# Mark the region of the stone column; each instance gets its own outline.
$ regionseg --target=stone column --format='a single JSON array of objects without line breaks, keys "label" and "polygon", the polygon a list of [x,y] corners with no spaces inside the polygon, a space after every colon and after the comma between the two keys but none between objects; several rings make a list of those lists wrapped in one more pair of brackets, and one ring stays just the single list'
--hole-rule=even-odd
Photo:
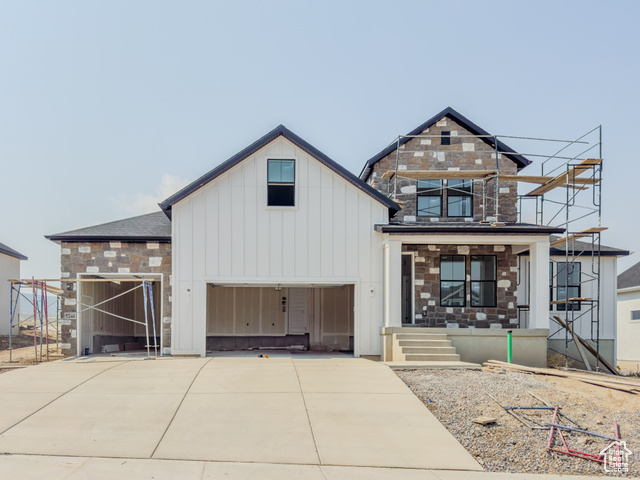
[{"label": "stone column", "polygon": [[549,250],[550,248],[548,239],[530,244],[530,297],[529,328],[534,329],[548,329],[550,325],[549,322],[549,304],[550,300],[549,295]]},{"label": "stone column", "polygon": [[401,255],[402,251],[402,242],[389,237],[384,245],[384,325],[387,327],[402,327],[402,305],[401,301],[402,293],[401,287],[402,275]]}]

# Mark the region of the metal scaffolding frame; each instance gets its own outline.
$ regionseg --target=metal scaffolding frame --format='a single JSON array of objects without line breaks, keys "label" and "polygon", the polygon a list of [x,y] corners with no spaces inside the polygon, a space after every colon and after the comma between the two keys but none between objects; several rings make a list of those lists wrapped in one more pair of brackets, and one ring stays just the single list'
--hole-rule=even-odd
[{"label": "metal scaffolding frame", "polygon": [[[58,305],[56,323],[57,340],[59,340],[60,308],[60,299],[64,296],[62,290],[47,284],[59,281],[60,284],[85,283],[124,282],[141,282],[137,286],[101,301],[93,306],[82,303],[80,299],[76,299],[76,305],[81,308],[76,312],[96,311],[109,316],[145,326],[147,357],[151,356],[150,349],[154,348],[154,356],[158,356],[158,351],[156,327],[156,315],[153,297],[153,282],[158,280],[154,278],[147,278],[143,275],[126,278],[115,277],[104,278],[48,279],[10,280],[11,292],[10,312],[9,319],[11,332],[13,327],[34,318],[34,343],[36,350],[36,363],[37,361],[37,349],[36,322],[38,318],[41,324],[40,353],[40,361],[42,361],[42,334],[43,324],[46,320],[48,334],[47,297],[47,292],[52,293],[56,296]],[[131,318],[126,317],[98,308],[109,302],[139,289],[143,290],[144,322]],[[19,298],[24,298],[33,305],[34,315],[22,321],[19,320]],[[23,286],[32,287],[33,291],[33,302],[20,291]],[[152,324],[154,343],[150,344],[149,320]],[[10,360],[12,347],[12,337],[10,332]],[[49,351],[47,334],[47,361]],[[36,292],[40,292],[40,299],[36,297]],[[17,314],[18,322],[13,324]]]},{"label": "metal scaffolding frame", "polygon": [[[22,326],[33,318],[35,361],[38,362],[38,345],[40,362],[43,362],[43,343],[46,343],[46,358],[49,362],[50,351],[49,346],[49,307],[56,304],[56,341],[59,346],[60,299],[62,294],[60,289],[47,285],[47,281],[33,280],[10,280],[9,343],[9,362],[13,363],[13,328]],[[20,299],[26,300],[33,308],[33,315],[20,321]],[[32,298],[27,297],[23,291],[23,286],[25,290],[31,288]],[[38,320],[40,329],[39,346],[38,343]],[[49,303],[49,294],[56,299]]]},{"label": "metal scaffolding frame", "polygon": [[[590,327],[590,340],[595,344],[596,370],[600,370],[601,268],[601,232],[607,229],[602,226],[602,171],[603,167],[602,130],[601,124],[573,140],[501,135],[457,135],[450,138],[468,138],[486,140],[493,147],[495,160],[495,170],[466,170],[460,171],[438,170],[400,170],[401,156],[418,153],[425,154],[427,150],[411,150],[406,148],[407,139],[440,139],[440,134],[400,135],[388,146],[395,145],[395,168],[384,173],[381,178],[388,181],[386,195],[401,204],[403,197],[417,194],[417,181],[427,179],[468,179],[482,182],[481,192],[472,191],[471,197],[481,197],[483,207],[482,222],[495,226],[504,224],[500,221],[500,203],[499,194],[501,181],[538,184],[539,186],[528,193],[518,195],[518,222],[522,222],[524,201],[534,202],[535,212],[531,223],[565,229],[565,236],[551,242],[551,247],[564,245],[564,277],[558,286],[558,262],[556,262],[551,288],[557,299],[560,292],[564,292],[565,298],[558,300],[551,299],[550,312],[554,305],[564,304],[565,308],[552,313],[564,314],[566,325],[551,333],[549,339],[560,331],[565,330],[565,342],[564,355],[568,365],[568,346],[573,340],[586,367],[592,369],[574,334],[575,322],[589,317]],[[540,175],[511,175],[500,171],[500,160],[502,155],[514,155],[544,159],[540,165]],[[526,153],[515,151],[500,151],[499,146],[502,139],[541,143],[549,145],[560,144],[560,148],[552,153],[535,152],[536,148]],[[593,284],[594,295],[590,297],[569,298],[569,288],[576,285],[570,283],[570,278],[577,268],[577,263],[586,259],[588,254],[591,260],[591,271],[581,270],[578,285],[581,291],[584,284]],[[416,181],[416,192],[406,193],[398,191],[398,179]],[[590,248],[577,248],[576,239],[586,239]],[[446,155],[467,154],[467,150],[447,150]],[[494,182],[494,192],[490,198],[487,193],[489,182]],[[552,192],[565,191],[561,199],[553,198]],[[580,229],[578,225],[590,221],[592,227]],[[518,285],[522,276],[518,262]],[[560,324],[553,319],[554,324]]]}]

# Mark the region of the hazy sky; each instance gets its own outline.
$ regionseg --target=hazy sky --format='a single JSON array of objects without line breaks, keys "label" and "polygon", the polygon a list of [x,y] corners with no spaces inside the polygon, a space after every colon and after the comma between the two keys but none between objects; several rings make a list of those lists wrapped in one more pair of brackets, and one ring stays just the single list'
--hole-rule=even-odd
[{"label": "hazy sky", "polygon": [[[572,139],[602,123],[604,139],[603,225],[609,226],[602,243],[632,250],[640,250],[640,224],[632,195],[638,191],[639,168],[635,146],[639,130],[640,1],[563,1],[267,1],[16,1],[2,0],[0,9],[0,199],[3,205],[0,241],[30,257],[22,266],[22,277],[59,277],[59,247],[42,236],[154,211],[155,204],[282,123],[357,175],[368,157],[449,105],[494,134]],[[639,260],[634,255],[620,261],[619,272]],[[532,165],[522,173],[539,174],[539,165]]]}]

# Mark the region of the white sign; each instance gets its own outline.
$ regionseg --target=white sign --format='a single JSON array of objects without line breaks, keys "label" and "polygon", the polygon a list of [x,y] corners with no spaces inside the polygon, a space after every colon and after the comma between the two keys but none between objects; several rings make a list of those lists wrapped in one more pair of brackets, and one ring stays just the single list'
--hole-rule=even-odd
[{"label": "white sign", "polygon": [[600,456],[604,456],[604,471],[608,473],[629,473],[629,456],[634,453],[626,447],[626,441],[616,441],[609,444],[605,449],[600,452]]}]

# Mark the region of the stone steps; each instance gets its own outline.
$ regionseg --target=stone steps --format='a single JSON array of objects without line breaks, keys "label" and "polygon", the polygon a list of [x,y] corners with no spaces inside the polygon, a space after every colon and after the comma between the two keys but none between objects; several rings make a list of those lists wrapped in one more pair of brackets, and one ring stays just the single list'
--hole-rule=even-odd
[{"label": "stone steps", "polygon": [[394,358],[401,362],[460,362],[460,355],[456,354],[456,349],[452,345],[446,334],[439,333],[411,332],[393,333],[394,353]]},{"label": "stone steps", "polygon": [[408,347],[451,347],[451,340],[398,340],[399,346]]},{"label": "stone steps", "polygon": [[432,333],[434,334],[416,333],[398,333],[394,335],[395,339],[400,340],[448,340],[447,334],[438,334]]},{"label": "stone steps", "polygon": [[456,354],[456,350],[453,346],[445,347],[410,347],[403,347],[402,350],[404,354],[423,354],[444,355]]},{"label": "stone steps", "polygon": [[405,361],[441,361],[460,362],[460,355],[456,354],[405,354]]}]

